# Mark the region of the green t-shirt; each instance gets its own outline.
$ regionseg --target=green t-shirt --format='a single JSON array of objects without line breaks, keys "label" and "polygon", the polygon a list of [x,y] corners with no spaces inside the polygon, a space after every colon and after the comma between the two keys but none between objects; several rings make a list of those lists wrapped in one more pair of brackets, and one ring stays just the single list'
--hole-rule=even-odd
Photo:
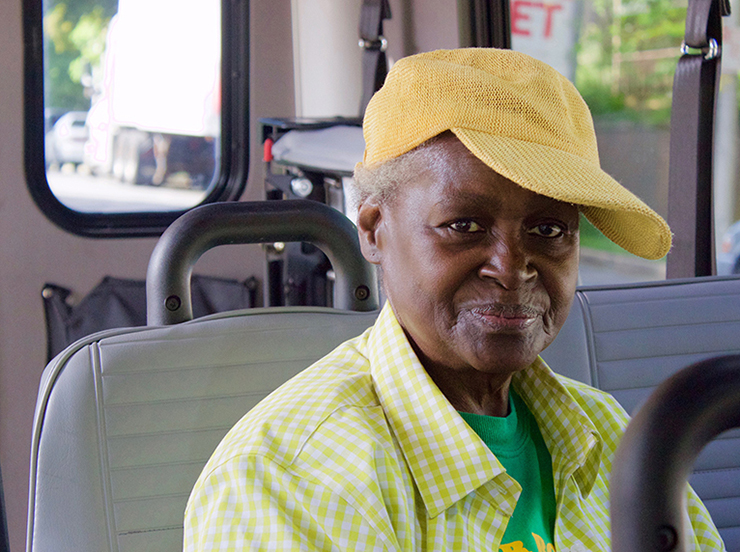
[{"label": "green t-shirt", "polygon": [[484,416],[461,412],[461,416],[481,438],[513,478],[521,485],[522,491],[513,514],[507,526],[500,548],[500,552],[554,552],[553,540],[556,506],[551,458],[535,420],[525,403],[514,392],[510,390],[510,414],[505,417]]}]

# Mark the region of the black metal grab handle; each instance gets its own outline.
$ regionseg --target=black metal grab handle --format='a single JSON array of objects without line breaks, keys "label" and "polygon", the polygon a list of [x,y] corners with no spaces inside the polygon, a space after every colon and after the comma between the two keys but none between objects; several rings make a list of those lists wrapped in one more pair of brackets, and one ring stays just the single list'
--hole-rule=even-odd
[{"label": "black metal grab handle", "polygon": [[336,275],[334,305],[342,310],[371,311],[378,308],[377,278],[374,268],[362,256],[356,229],[350,220],[338,211],[320,203],[306,200],[283,200],[209,204],[192,210],[180,217],[163,233],[150,258],[146,279],[147,313],[147,325],[169,325],[191,320],[193,316],[190,283],[193,266],[204,252],[219,245],[234,244],[281,242],[308,242],[320,248],[330,260]]},{"label": "black metal grab handle", "polygon": [[684,536],[683,517],[687,481],[697,456],[703,447],[713,438],[725,430],[740,426],[740,355],[728,355],[697,363],[679,372],[656,389],[630,423],[618,448],[612,471],[610,487],[612,543],[613,552],[672,551],[690,550]]}]

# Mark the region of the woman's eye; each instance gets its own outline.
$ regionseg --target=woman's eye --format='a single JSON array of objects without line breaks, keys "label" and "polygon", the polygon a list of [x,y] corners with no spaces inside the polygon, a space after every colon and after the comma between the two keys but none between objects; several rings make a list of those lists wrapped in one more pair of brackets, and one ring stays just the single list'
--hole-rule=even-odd
[{"label": "woman's eye", "polygon": [[471,220],[459,220],[450,224],[449,227],[453,230],[460,233],[472,233],[479,232],[483,231],[483,227],[476,222]]},{"label": "woman's eye", "polygon": [[556,224],[540,224],[530,229],[528,233],[548,238],[554,238],[562,235],[564,231],[562,227]]}]

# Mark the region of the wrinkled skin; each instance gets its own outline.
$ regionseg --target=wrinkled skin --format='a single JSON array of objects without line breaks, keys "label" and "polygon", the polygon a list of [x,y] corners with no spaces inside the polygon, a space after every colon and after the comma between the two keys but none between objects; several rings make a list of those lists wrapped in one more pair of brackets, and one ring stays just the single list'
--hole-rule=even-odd
[{"label": "wrinkled skin", "polygon": [[381,265],[386,293],[400,323],[422,363],[440,389],[458,410],[500,416],[508,413],[508,386],[513,374],[529,366],[552,341],[564,323],[574,296],[578,273],[579,217],[577,207],[528,191],[493,171],[474,156],[449,132],[429,147],[432,161],[424,165],[386,201],[372,196],[359,206],[358,226],[363,253],[370,262]]}]

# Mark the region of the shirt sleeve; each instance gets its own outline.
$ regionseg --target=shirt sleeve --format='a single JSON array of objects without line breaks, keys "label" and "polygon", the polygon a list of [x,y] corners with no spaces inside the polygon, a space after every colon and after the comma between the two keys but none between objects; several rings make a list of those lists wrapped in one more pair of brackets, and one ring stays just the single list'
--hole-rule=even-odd
[{"label": "shirt sleeve", "polygon": [[302,478],[278,465],[258,456],[232,458],[199,481],[192,493],[185,514],[183,550],[187,552],[224,550],[253,551],[345,551],[354,550],[383,551],[387,550],[384,542],[358,512],[341,497],[318,482]]},{"label": "shirt sleeve", "polygon": [[696,494],[693,488],[689,487],[688,494],[688,516],[693,530],[695,541],[695,550],[703,552],[722,552],[726,550],[725,546],[714,523],[711,518],[705,506]]}]

